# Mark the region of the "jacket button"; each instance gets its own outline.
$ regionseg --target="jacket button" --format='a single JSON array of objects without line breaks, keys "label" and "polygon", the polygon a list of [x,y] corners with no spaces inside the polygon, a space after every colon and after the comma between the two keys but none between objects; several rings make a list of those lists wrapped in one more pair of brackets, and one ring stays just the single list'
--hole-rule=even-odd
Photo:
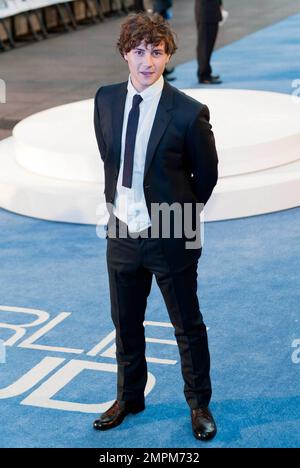
[{"label": "jacket button", "polygon": [[147,189],[150,188],[150,185],[145,185],[146,190]]}]

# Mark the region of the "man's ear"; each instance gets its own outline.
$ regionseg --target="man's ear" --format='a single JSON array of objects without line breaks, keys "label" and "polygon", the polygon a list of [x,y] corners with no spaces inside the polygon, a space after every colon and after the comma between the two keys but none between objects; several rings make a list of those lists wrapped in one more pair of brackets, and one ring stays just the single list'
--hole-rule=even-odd
[{"label": "man's ear", "polygon": [[124,60],[128,61],[127,54],[128,53],[124,53],[123,56]]}]

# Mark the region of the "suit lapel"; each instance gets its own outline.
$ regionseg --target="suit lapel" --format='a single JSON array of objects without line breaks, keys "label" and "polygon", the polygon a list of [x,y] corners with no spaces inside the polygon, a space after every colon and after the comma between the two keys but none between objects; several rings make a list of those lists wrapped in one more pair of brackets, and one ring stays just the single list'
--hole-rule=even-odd
[{"label": "suit lapel", "polygon": [[113,150],[115,164],[119,171],[120,164],[121,146],[122,133],[125,105],[127,93],[127,82],[125,82],[120,84],[120,86],[116,92],[114,98],[111,111],[112,113],[112,132],[111,136],[112,140]]},{"label": "suit lapel", "polygon": [[149,168],[157,147],[162,137],[165,132],[170,121],[172,117],[171,113],[169,112],[173,107],[173,90],[171,86],[165,81],[161,97],[158,105],[156,114],[152,128],[147,148],[146,155],[145,167],[144,172],[144,179]]}]

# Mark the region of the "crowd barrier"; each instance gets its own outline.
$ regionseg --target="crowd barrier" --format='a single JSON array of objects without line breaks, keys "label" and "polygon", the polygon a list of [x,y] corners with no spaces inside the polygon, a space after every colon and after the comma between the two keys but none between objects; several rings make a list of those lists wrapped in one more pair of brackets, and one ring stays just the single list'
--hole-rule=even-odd
[{"label": "crowd barrier", "polygon": [[37,40],[47,37],[49,32],[61,30],[68,31],[72,29],[76,29],[79,25],[88,21],[95,23],[103,20],[105,16],[115,12],[120,13],[127,13],[133,5],[133,0],[71,0],[67,1],[61,0],[0,0],[0,50],[4,51],[11,47],[15,47],[17,42],[26,38]]}]

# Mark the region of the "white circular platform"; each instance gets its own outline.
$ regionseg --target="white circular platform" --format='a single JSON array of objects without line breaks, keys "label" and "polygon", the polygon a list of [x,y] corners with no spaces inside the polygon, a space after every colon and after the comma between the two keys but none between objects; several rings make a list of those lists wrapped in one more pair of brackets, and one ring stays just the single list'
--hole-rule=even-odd
[{"label": "white circular platform", "polygon": [[[184,92],[209,106],[219,157],[219,181],[205,210],[205,219],[209,221],[249,216],[300,206],[300,104],[288,95],[268,92],[223,89],[215,90],[189,89]],[[104,173],[93,130],[93,100],[86,100],[50,109],[30,116],[15,126],[13,136],[0,142],[0,203],[3,208],[22,214],[50,220],[93,224],[97,223],[96,209],[99,203],[104,203],[103,187]]]}]

